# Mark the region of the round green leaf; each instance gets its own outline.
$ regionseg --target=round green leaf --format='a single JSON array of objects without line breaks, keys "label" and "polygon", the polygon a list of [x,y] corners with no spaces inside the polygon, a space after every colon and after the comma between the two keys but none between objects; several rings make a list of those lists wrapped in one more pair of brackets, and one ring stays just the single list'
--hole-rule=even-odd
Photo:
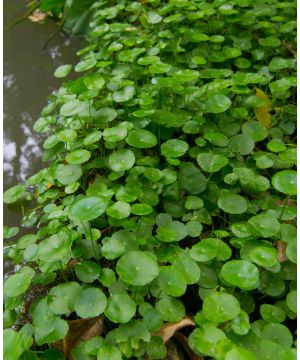
[{"label": "round green leaf", "polygon": [[176,139],[167,140],[167,141],[161,145],[161,152],[163,156],[168,157],[175,157],[175,158],[183,156],[187,151],[189,149],[189,145],[184,141]]},{"label": "round green leaf", "polygon": [[100,131],[93,131],[86,136],[83,141],[84,145],[88,145],[93,144],[101,139],[102,135],[102,132]]},{"label": "round green leaf", "polygon": [[216,257],[218,248],[218,243],[220,240],[212,238],[206,238],[204,239],[203,239],[198,243],[192,246],[190,250],[190,256],[196,261],[200,262],[204,262],[209,261]]},{"label": "round green leaf", "polygon": [[22,294],[27,290],[31,283],[31,281],[34,275],[35,275],[35,271],[31,268],[27,267],[23,267],[21,272],[15,274],[11,276],[5,281],[3,291],[4,291],[4,295],[11,297],[15,297]]},{"label": "round green leaf", "polygon": [[112,294],[108,299],[108,303],[107,307],[105,311],[105,316],[111,321],[115,323],[126,323],[130,321],[134,316],[136,312],[136,305],[134,301],[125,293],[123,294]]},{"label": "round green leaf", "polygon": [[61,109],[60,110],[60,114],[67,117],[70,116],[72,116],[79,113],[83,110],[85,109],[85,103],[77,99],[74,99],[62,105]]},{"label": "round green leaf", "polygon": [[169,223],[159,227],[157,231],[157,235],[156,235],[159,240],[163,242],[168,242],[179,241],[186,237],[188,234],[186,226],[182,223],[178,221],[173,221]]},{"label": "round green leaf", "polygon": [[268,304],[262,304],[260,307],[260,313],[263,319],[268,322],[275,323],[280,323],[284,321],[286,317],[286,313],[282,309],[277,306],[272,305]]},{"label": "round green leaf", "polygon": [[127,144],[128,144],[133,147],[142,148],[150,148],[156,145],[157,143],[157,138],[150,131],[142,129],[137,129],[129,132],[129,134],[126,139]]},{"label": "round green leaf", "polygon": [[166,295],[170,295],[176,297],[182,296],[185,293],[186,289],[186,284],[187,286],[185,279],[181,273],[177,270],[174,268],[170,266],[165,266],[160,268],[160,272],[159,275],[157,279],[159,287],[161,288]]},{"label": "round green leaf", "polygon": [[57,68],[54,73],[54,76],[58,78],[62,78],[66,76],[70,73],[72,69],[72,65],[68,64],[64,64],[66,65],[62,65]]},{"label": "round green leaf", "polygon": [[196,262],[190,257],[189,253],[185,252],[184,252],[175,257],[174,261],[172,261],[172,266],[181,273],[185,280],[188,285],[196,283],[199,280],[200,276],[200,269]]},{"label": "round green leaf", "polygon": [[209,96],[206,102],[206,108],[207,112],[212,113],[220,113],[224,112],[230,108],[231,106],[231,100],[227,96],[219,94],[220,95],[215,95]]},{"label": "round green leaf", "polygon": [[111,217],[118,219],[123,219],[129,216],[131,212],[131,208],[130,204],[127,203],[122,201],[118,201],[116,202],[107,208],[106,213]]},{"label": "round green leaf", "polygon": [[155,308],[158,312],[164,321],[171,322],[175,322],[179,321],[184,317],[185,313],[185,309],[183,303],[179,300],[175,298],[167,296],[162,297],[164,298],[159,299],[155,305]]},{"label": "round green leaf", "polygon": [[69,210],[69,216],[78,220],[83,221],[89,221],[94,219],[98,217],[104,213],[107,207],[107,203],[106,199],[96,196],[86,196],[78,198],[72,203]]},{"label": "round green leaf", "polygon": [[202,169],[207,172],[216,172],[228,164],[229,160],[225,156],[217,154],[207,153],[200,153],[197,157],[197,162]]},{"label": "round green leaf", "polygon": [[98,264],[92,261],[87,260],[76,264],[74,268],[77,278],[83,282],[88,283],[90,283],[99,278],[101,271],[101,270]]},{"label": "round green leaf", "polygon": [[135,162],[135,157],[134,153],[130,150],[126,149],[120,149],[110,155],[108,160],[109,166],[113,171],[118,172],[124,171],[129,169],[132,168]]},{"label": "round green leaf", "polygon": [[106,108],[100,108],[97,112],[95,116],[95,122],[100,124],[110,122],[114,120],[117,116],[118,115],[116,110],[112,108],[108,107],[104,107]]},{"label": "round green leaf", "polygon": [[146,215],[148,215],[153,212],[153,208],[150,205],[146,204],[142,203],[144,204],[133,204],[131,208],[131,210],[132,214],[141,216]]},{"label": "round green leaf", "polygon": [[83,318],[95,317],[103,313],[107,305],[107,301],[105,295],[100,289],[96,288],[87,288],[83,290],[77,296],[74,306],[77,315]]},{"label": "round green leaf", "polygon": [[12,187],[6,191],[5,191],[3,195],[3,199],[4,203],[9,204],[13,203],[24,197],[25,192],[27,186],[19,184]]},{"label": "round green leaf", "polygon": [[296,195],[297,193],[297,174],[295,170],[282,170],[284,171],[277,172],[272,178],[272,184],[276,190],[282,193],[289,195]]},{"label": "round green leaf", "polygon": [[238,300],[232,295],[225,293],[217,292],[213,292],[204,298],[203,305],[203,313],[206,318],[212,322],[217,323],[225,322],[229,320],[233,319],[239,314],[240,310],[240,306]]},{"label": "round green leaf", "polygon": [[232,193],[228,191],[222,191],[221,195],[218,200],[218,207],[224,211],[225,212],[232,214],[241,214],[246,212],[247,210],[247,203],[245,199],[241,196],[237,194]]},{"label": "round green leaf", "polygon": [[243,348],[239,348],[235,347],[236,348],[233,348],[227,352],[225,357],[224,360],[256,360],[257,358],[253,353]]},{"label": "round green leaf", "polygon": [[116,347],[108,344],[104,342],[102,342],[98,351],[97,356],[97,360],[122,360],[123,358],[121,351]]},{"label": "round green leaf", "polygon": [[124,139],[127,135],[127,130],[125,127],[121,126],[116,126],[118,127],[106,128],[103,132],[103,137],[105,141],[112,142],[120,141]]},{"label": "round green leaf", "polygon": [[83,149],[79,149],[81,150],[77,150],[70,152],[71,153],[67,154],[66,159],[69,164],[80,164],[86,162],[90,159],[91,155],[90,151],[85,150]]},{"label": "round green leaf", "polygon": [[267,238],[275,235],[279,232],[280,228],[280,224],[277,219],[276,219],[269,215],[265,214],[260,214],[262,215],[258,215],[251,217],[248,221],[248,222],[250,229],[255,235]]},{"label": "round green leaf", "polygon": [[232,137],[231,136],[229,143],[229,147],[232,151],[237,153],[241,155],[247,155],[251,153],[252,153],[255,144],[252,138],[247,134],[238,134]]},{"label": "round green leaf", "polygon": [[278,258],[277,251],[276,249],[272,247],[260,246],[255,246],[249,253],[249,259],[253,262],[260,266],[265,267],[270,267],[275,266],[278,262]]},{"label": "round green leaf", "polygon": [[225,281],[227,282],[232,286],[236,286],[243,290],[249,290],[254,289],[258,286],[259,274],[257,267],[248,261],[244,260],[233,260],[224,264],[221,270],[221,274]]},{"label": "round green leaf", "polygon": [[287,348],[291,347],[293,342],[293,338],[291,333],[285,325],[272,323],[265,326],[261,334],[261,337],[266,340],[270,340],[286,348]]},{"label": "round green leaf", "polygon": [[217,343],[222,340],[227,338],[224,332],[211,324],[207,323],[194,330],[189,336],[188,341],[190,348],[196,352],[196,354],[200,355],[215,356],[215,348]]},{"label": "round green leaf", "polygon": [[67,321],[61,319],[55,318],[56,319],[52,319],[45,321],[45,320],[35,326],[35,338],[37,345],[41,346],[40,345],[52,343],[62,339],[66,336],[69,328],[68,325]]},{"label": "round green leaf", "polygon": [[286,302],[290,310],[294,312],[295,314],[297,311],[297,291],[295,290],[293,290],[288,293],[286,298]]},{"label": "round green leaf", "polygon": [[133,86],[129,85],[121,89],[114,92],[112,96],[112,97],[114,101],[119,103],[126,102],[130,100],[134,97],[135,93],[135,89]]},{"label": "round green leaf", "polygon": [[139,286],[143,286],[149,283],[158,276],[159,272],[159,266],[158,268],[156,257],[152,253],[145,251],[130,251],[123,255],[119,260],[116,266],[117,272],[122,280],[131,285]]},{"label": "round green leaf", "polygon": [[57,168],[56,173],[56,177],[59,182],[64,185],[68,185],[72,184],[80,178],[82,174],[82,170],[80,165],[62,165],[60,164]]},{"label": "round green leaf", "polygon": [[38,248],[38,256],[42,261],[47,262],[52,262],[59,261],[65,257],[70,253],[71,249],[72,242],[72,238],[71,234],[66,231],[62,230],[61,231],[44,240],[39,243]]},{"label": "round green leaf", "polygon": [[97,60],[93,58],[89,59],[88,59],[80,61],[77,65],[76,63],[75,69],[74,67],[75,72],[81,72],[89,70],[95,66],[97,62]]}]

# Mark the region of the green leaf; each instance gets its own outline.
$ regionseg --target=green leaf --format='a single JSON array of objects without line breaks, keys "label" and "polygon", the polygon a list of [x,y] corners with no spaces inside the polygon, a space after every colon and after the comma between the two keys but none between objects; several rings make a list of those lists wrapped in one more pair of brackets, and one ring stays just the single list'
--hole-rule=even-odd
[{"label": "green leaf", "polygon": [[129,132],[129,134],[126,139],[127,144],[133,147],[142,148],[150,148],[156,145],[157,143],[157,138],[150,131],[142,129],[137,129]]},{"label": "green leaf", "polygon": [[4,358],[8,360],[18,360],[24,351],[23,347],[22,346],[22,342],[20,333],[11,329],[4,329],[3,332],[3,341],[4,345],[3,354]]},{"label": "green leaf", "polygon": [[296,171],[292,170],[282,170],[284,171],[277,172],[272,178],[272,184],[276,190],[282,193],[289,195],[296,195],[297,193],[297,175]]},{"label": "green leaf", "polygon": [[77,278],[83,282],[88,283],[90,283],[99,278],[101,271],[101,269],[98,264],[92,261],[87,260],[76,264],[74,268]]},{"label": "green leaf", "polygon": [[104,198],[97,196],[83,196],[85,197],[80,197],[75,200],[71,205],[69,209],[69,216],[80,221],[89,221],[94,219],[102,215],[106,210],[107,206],[107,202]]},{"label": "green leaf", "polygon": [[211,324],[207,323],[194,330],[190,335],[188,339],[188,343],[191,349],[196,352],[196,354],[200,355],[215,356],[215,348],[218,342],[227,338],[224,332]]},{"label": "green leaf", "polygon": [[19,184],[12,187],[6,191],[5,191],[3,195],[3,199],[4,203],[9,204],[13,203],[23,198],[25,194],[26,186],[24,185]]},{"label": "green leaf", "polygon": [[168,157],[175,157],[175,158],[183,156],[187,151],[189,149],[189,145],[184,141],[176,139],[172,139],[167,141],[161,145],[161,152],[163,156]]},{"label": "green leaf", "polygon": [[269,304],[262,304],[260,307],[260,313],[263,319],[268,322],[273,323],[280,323],[284,321],[286,317],[286,313],[280,308],[276,306]]},{"label": "green leaf", "polygon": [[57,68],[54,73],[54,76],[58,78],[62,78],[67,76],[71,71],[72,69],[72,65],[68,64],[64,65],[62,65]]},{"label": "green leaf", "polygon": [[57,168],[56,173],[56,177],[59,182],[64,185],[68,185],[72,184],[79,179],[82,175],[82,169],[80,165],[64,165],[60,164]]},{"label": "green leaf", "polygon": [[95,66],[97,62],[96,59],[92,58],[90,59],[88,59],[80,61],[77,65],[76,63],[75,69],[74,67],[75,72],[81,72],[86,71],[91,69]]},{"label": "green leaf", "polygon": [[185,280],[185,281],[188,285],[196,283],[199,280],[200,276],[200,269],[196,262],[191,258],[188,252],[183,252],[176,256],[174,260],[173,262],[172,260],[172,266],[181,273]]},{"label": "green leaf", "polygon": [[97,112],[95,116],[95,122],[101,124],[110,122],[114,120],[117,116],[118,115],[116,110],[112,108],[108,107],[103,107],[105,108],[100,108]]},{"label": "green leaf", "polygon": [[156,258],[152,253],[145,251],[129,251],[121,257],[117,263],[116,268],[118,274],[122,280],[131,285],[139,286],[143,286],[149,283],[157,277],[159,273],[159,269]]},{"label": "green leaf", "polygon": [[158,275],[157,281],[159,286],[166,295],[171,295],[169,296],[177,297],[181,296],[185,293],[187,284],[184,277],[183,276],[178,270],[170,266],[165,266],[160,268],[159,277]]},{"label": "green leaf", "polygon": [[287,305],[292,312],[297,313],[297,294],[296,290],[292,290],[287,294],[286,301]]},{"label": "green leaf", "polygon": [[276,219],[269,215],[265,214],[260,214],[262,215],[258,215],[251,217],[248,221],[248,222],[251,232],[258,236],[264,237],[266,238],[271,237],[275,235],[279,232],[280,228],[280,224],[277,219]]},{"label": "green leaf", "polygon": [[197,162],[202,169],[207,172],[216,172],[228,164],[229,161],[225,156],[217,154],[207,153],[200,153],[197,157]]},{"label": "green leaf", "polygon": [[285,325],[272,323],[265,326],[261,334],[261,337],[266,340],[270,340],[286,348],[287,348],[291,347],[293,342],[293,338],[291,333]]},{"label": "green leaf", "polygon": [[142,204],[133,204],[131,208],[131,210],[132,214],[142,216],[148,215],[152,213],[153,212],[153,208],[149,205],[144,203]]},{"label": "green leaf", "polygon": [[130,85],[128,85],[121,89],[114,92],[112,96],[113,100],[118,103],[126,102],[130,100],[134,97],[135,93],[136,92],[134,87]]},{"label": "green leaf", "polygon": [[49,343],[52,343],[62,339],[67,335],[68,329],[68,325],[67,321],[60,319],[51,319],[45,321],[45,320],[39,324],[38,323],[35,327],[35,338],[37,345],[41,345]]},{"label": "green leaf", "polygon": [[61,115],[66,117],[71,116],[78,114],[84,110],[85,108],[85,103],[77,99],[72,99],[74,100],[71,100],[62,105],[60,112]]},{"label": "green leaf", "polygon": [[126,149],[120,149],[110,155],[108,161],[109,167],[114,171],[119,172],[127,170],[133,167],[133,166],[135,162],[135,157],[134,153],[130,150]]},{"label": "green leaf", "polygon": [[175,298],[168,296],[164,296],[163,298],[159,299],[155,305],[155,308],[161,316],[164,321],[171,322],[175,322],[179,321],[184,317],[185,313],[185,309],[183,303],[179,300]]},{"label": "green leaf", "polygon": [[116,347],[108,344],[104,342],[102,342],[98,351],[97,356],[97,360],[122,360],[123,358],[121,351]]},{"label": "green leaf", "polygon": [[207,112],[212,113],[220,113],[224,112],[230,108],[231,106],[231,101],[227,96],[223,95],[219,94],[221,95],[214,95],[209,97],[206,101],[206,108]]},{"label": "green leaf", "polygon": [[238,300],[232,295],[225,293],[218,292],[214,292],[204,298],[203,305],[203,313],[206,318],[212,322],[216,323],[220,323],[228,321],[233,319],[239,314],[240,310],[240,306]]},{"label": "green leaf", "polygon": [[263,246],[255,246],[249,253],[249,259],[256,264],[263,267],[270,267],[275,266],[278,262],[278,258],[277,251],[275,248]]},{"label": "green leaf", "polygon": [[83,318],[95,317],[103,313],[107,305],[107,301],[105,295],[99,288],[87,288],[81,291],[81,293],[77,295],[74,306],[77,315]]},{"label": "green leaf", "polygon": [[71,153],[67,154],[66,159],[69,164],[80,164],[86,162],[90,159],[91,155],[90,151],[85,150],[83,149],[79,149],[81,150],[77,150],[70,152]]},{"label": "green leaf", "polygon": [[14,297],[18,296],[22,294],[27,290],[31,283],[31,281],[35,274],[35,272],[32,268],[28,267],[23,267],[21,271],[13,275],[12,275],[5,281],[3,291],[5,296]]},{"label": "green leaf", "polygon": [[251,153],[252,153],[255,144],[251,137],[250,138],[248,134],[238,134],[232,137],[231,136],[229,143],[229,147],[232,151],[241,155],[247,155]]},{"label": "green leaf", "polygon": [[120,141],[124,139],[127,135],[127,130],[126,128],[121,126],[117,126],[117,127],[108,128],[104,129],[103,133],[103,137],[105,141],[112,142]]},{"label": "green leaf", "polygon": [[71,252],[72,239],[71,235],[68,231],[62,230],[61,231],[40,242],[38,246],[38,258],[43,261],[47,262],[51,262],[60,261]]},{"label": "green leaf", "polygon": [[123,294],[112,294],[108,299],[108,303],[107,307],[105,311],[105,316],[111,321],[115,323],[126,323],[130,321],[134,316],[136,312],[136,305],[134,301],[125,293]]},{"label": "green leaf", "polygon": [[254,289],[258,286],[259,274],[257,267],[248,261],[244,260],[231,260],[224,264],[221,270],[221,274],[225,281],[232,286],[236,286],[243,290],[250,290]]},{"label": "green leaf", "polygon": [[118,201],[108,207],[106,211],[107,215],[116,219],[123,219],[129,216],[131,212],[131,208],[130,204],[127,203],[122,201]]},{"label": "green leaf", "polygon": [[241,214],[246,212],[248,207],[245,198],[240,195],[232,193],[228,191],[222,191],[217,203],[219,208],[223,210],[224,212],[232,214]]},{"label": "green leaf", "polygon": [[172,222],[159,227],[157,231],[157,235],[156,235],[159,240],[163,242],[170,242],[179,241],[186,237],[188,234],[186,227],[184,224],[178,221],[172,221]]}]

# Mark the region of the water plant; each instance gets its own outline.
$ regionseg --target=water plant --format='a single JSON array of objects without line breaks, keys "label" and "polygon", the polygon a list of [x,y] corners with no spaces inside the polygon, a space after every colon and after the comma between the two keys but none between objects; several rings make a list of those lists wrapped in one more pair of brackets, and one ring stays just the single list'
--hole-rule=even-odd
[{"label": "water plant", "polygon": [[[4,203],[22,202],[27,207],[21,224],[29,233],[18,238],[18,228],[3,227],[8,247],[6,254],[19,268],[4,281],[5,360],[30,359],[163,359],[168,353],[161,330],[173,323],[189,320],[190,327],[185,330],[189,347],[200,359],[235,360],[295,359],[296,277],[296,158],[295,135],[296,118],[295,93],[295,1],[259,0],[237,0],[191,1],[183,0],[107,1],[93,2],[89,10],[91,18],[86,30],[87,46],[79,51],[80,60],[74,67],[68,63],[55,70],[55,76],[63,79],[61,87],[51,95],[34,126],[35,131],[45,135],[43,159],[48,166],[30,177],[25,184],[16,185],[4,193]],[[71,72],[77,74],[76,80],[67,80]]]}]

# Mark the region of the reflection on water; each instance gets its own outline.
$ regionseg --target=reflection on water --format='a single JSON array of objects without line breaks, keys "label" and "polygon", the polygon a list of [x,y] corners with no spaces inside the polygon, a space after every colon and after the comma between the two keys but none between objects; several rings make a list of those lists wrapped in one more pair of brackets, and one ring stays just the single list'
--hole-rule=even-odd
[{"label": "reflection on water", "polygon": [[[44,137],[33,132],[33,124],[39,116],[41,110],[47,103],[47,98],[51,92],[59,87],[61,80],[53,78],[53,72],[58,66],[65,63],[75,64],[78,60],[76,54],[81,45],[79,39],[69,39],[58,33],[53,37],[46,50],[44,46],[57,30],[56,24],[49,19],[43,24],[33,23],[26,19],[14,27],[8,27],[12,23],[26,12],[26,2],[22,0],[4,0],[4,29],[8,28],[4,33],[4,61],[3,78],[4,100],[3,129],[3,152],[4,190],[20,182],[24,182],[31,175],[44,166],[41,161],[41,143]],[[21,218],[20,214],[10,207],[4,207],[4,225],[17,226]]]}]

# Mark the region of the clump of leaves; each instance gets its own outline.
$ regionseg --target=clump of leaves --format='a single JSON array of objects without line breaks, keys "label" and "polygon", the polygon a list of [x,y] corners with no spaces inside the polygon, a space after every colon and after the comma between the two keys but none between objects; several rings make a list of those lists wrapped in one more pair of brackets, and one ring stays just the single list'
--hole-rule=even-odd
[{"label": "clump of leaves", "polygon": [[[171,322],[177,323],[188,316],[196,326],[186,330],[189,347],[199,356],[220,360],[295,359],[296,275],[296,170],[295,128],[296,124],[295,89],[295,2],[235,0],[195,1],[178,0],[133,2],[125,0],[108,5],[106,1],[96,1],[91,8],[92,16],[87,38],[88,46],[79,51],[80,61],[73,69],[78,75],[76,80],[66,81],[53,93],[34,126],[35,130],[45,135],[43,160],[50,165],[28,179],[27,184],[16,185],[4,194],[4,202],[10,203],[33,199],[37,204],[27,208],[22,225],[33,230],[10,246],[7,256],[21,267],[4,284],[5,359],[37,359],[64,358],[63,354],[53,348],[56,342],[70,338],[68,321],[104,317],[109,330],[103,337],[95,336],[78,343],[72,352],[73,359],[163,359],[167,351],[160,333]],[[72,66],[64,65],[56,70],[55,75],[64,79],[72,70]],[[29,302],[28,295],[33,287],[46,289],[40,296]],[[17,236],[18,230],[5,227],[5,238]],[[18,332],[11,328],[17,320]]]}]

